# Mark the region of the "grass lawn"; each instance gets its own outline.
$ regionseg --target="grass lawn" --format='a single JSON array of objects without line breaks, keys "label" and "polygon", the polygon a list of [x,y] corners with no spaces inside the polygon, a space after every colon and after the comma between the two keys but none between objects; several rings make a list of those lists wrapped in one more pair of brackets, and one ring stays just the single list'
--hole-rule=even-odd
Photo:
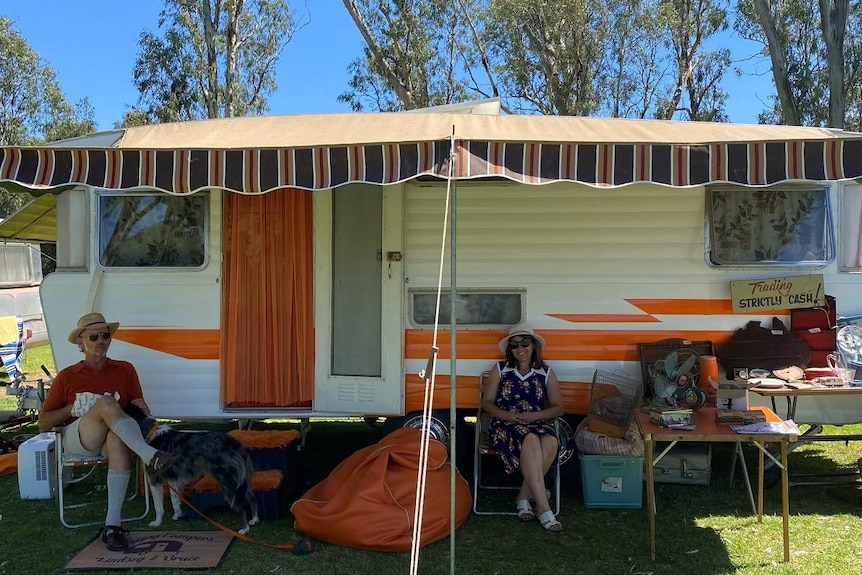
[{"label": "grass lawn", "polygon": [[[512,516],[471,516],[455,535],[456,570],[461,573],[494,574],[522,572],[581,574],[757,574],[854,575],[862,571],[862,484],[826,487],[791,487],[791,564],[782,564],[780,483],[766,490],[764,523],[758,524],[752,513],[739,475],[732,486],[729,482],[730,446],[719,444],[713,446],[712,478],[709,486],[657,484],[657,560],[650,559],[646,509],[585,509],[577,472],[564,477],[561,519],[566,529],[557,535],[543,531],[536,522],[522,523]],[[0,574],[54,574],[95,535],[95,528],[65,529],[60,525],[54,500],[24,501],[18,497],[17,475],[0,476]],[[409,571],[409,553],[380,553],[357,550],[316,542],[317,551],[305,557],[237,541],[218,572],[227,574],[254,573],[330,574],[345,573],[403,574]],[[361,422],[313,422],[305,443],[303,470],[307,486],[323,478],[345,456],[380,439],[380,430]],[[825,442],[806,445],[790,454],[793,472],[854,470],[859,446]],[[422,548],[419,573],[449,574],[450,544],[447,539]],[[280,543],[298,540],[290,515],[277,521],[263,521],[251,533],[260,540]],[[162,529],[208,529],[208,524],[196,521],[166,522]],[[230,526],[237,522],[232,513],[219,509],[212,516]],[[832,433],[862,433],[862,425],[825,429]],[[756,456],[754,449],[745,448],[753,475]],[[147,530],[145,521],[126,525],[132,530]],[[767,484],[777,477],[777,470],[767,470]],[[506,509],[511,505],[509,491],[501,501]],[[141,571],[165,575],[172,571]],[[99,505],[94,518],[105,512]],[[104,492],[95,492],[96,499],[104,498]]]},{"label": "grass lawn", "polygon": [[[27,380],[23,385],[36,387],[38,378],[47,381],[48,377],[42,370],[40,366],[44,365],[53,376],[55,373],[53,356],[50,345],[44,345],[35,348],[25,349],[21,357],[21,366]],[[0,369],[0,412],[5,411],[17,410],[17,399],[13,396],[7,396],[5,386],[11,381],[5,370]]]}]

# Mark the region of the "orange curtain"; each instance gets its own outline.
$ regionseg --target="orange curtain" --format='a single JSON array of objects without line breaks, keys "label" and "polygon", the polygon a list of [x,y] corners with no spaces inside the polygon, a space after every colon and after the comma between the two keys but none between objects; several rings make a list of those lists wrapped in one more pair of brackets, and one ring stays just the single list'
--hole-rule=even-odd
[{"label": "orange curtain", "polygon": [[225,192],[223,206],[223,275],[221,321],[221,362],[222,402],[227,407],[308,407],[313,397],[314,365],[313,253],[312,192],[290,189],[282,189],[258,196],[245,196]]}]

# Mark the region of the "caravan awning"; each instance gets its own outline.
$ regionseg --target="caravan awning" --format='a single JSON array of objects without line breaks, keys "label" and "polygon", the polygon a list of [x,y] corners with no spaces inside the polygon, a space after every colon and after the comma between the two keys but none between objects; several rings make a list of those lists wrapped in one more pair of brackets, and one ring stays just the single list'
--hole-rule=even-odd
[{"label": "caravan awning", "polygon": [[0,222],[0,239],[33,242],[56,242],[56,213],[57,195],[47,193],[38,197],[5,219]]},{"label": "caravan awning", "polygon": [[862,176],[862,134],[822,128],[548,116],[471,115],[430,113],[333,114],[234,118],[146,126],[97,134],[45,147],[0,147],[0,186],[17,191],[48,190],[58,192],[76,185],[129,190],[154,190],[183,195],[212,187],[252,195],[282,188],[327,189],[352,182],[390,184],[425,176],[447,177],[449,170],[450,134],[455,137],[455,178],[461,180],[495,177],[532,184],[571,181],[599,187],[611,187],[643,182],[683,187],[723,182],[760,187],[786,181],[852,180]]}]

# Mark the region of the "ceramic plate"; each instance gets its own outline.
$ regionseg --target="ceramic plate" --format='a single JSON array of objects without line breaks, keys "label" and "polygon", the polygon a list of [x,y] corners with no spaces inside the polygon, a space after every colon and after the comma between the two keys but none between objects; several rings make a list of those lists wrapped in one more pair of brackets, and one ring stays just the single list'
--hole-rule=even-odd
[{"label": "ceramic plate", "polygon": [[748,381],[756,387],[759,387],[765,389],[770,389],[779,388],[783,387],[785,383],[783,380],[772,378],[753,378],[748,380]]},{"label": "ceramic plate", "polygon": [[796,381],[804,379],[805,374],[802,368],[795,366],[791,366],[786,368],[773,370],[773,375],[786,381]]}]

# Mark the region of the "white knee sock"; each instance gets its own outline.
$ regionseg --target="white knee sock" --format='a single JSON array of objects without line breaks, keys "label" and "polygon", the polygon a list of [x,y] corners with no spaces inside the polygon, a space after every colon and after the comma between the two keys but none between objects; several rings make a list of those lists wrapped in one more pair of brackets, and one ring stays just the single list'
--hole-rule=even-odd
[{"label": "white knee sock", "polygon": [[115,421],[111,428],[114,433],[133,451],[139,456],[145,464],[149,464],[157,450],[146,443],[141,433],[138,423],[130,417],[125,417]]},{"label": "white knee sock", "polygon": [[122,510],[123,504],[130,479],[131,471],[125,470],[121,470],[109,469],[107,473],[107,492],[108,498],[107,511],[105,525],[121,526],[122,518]]}]

